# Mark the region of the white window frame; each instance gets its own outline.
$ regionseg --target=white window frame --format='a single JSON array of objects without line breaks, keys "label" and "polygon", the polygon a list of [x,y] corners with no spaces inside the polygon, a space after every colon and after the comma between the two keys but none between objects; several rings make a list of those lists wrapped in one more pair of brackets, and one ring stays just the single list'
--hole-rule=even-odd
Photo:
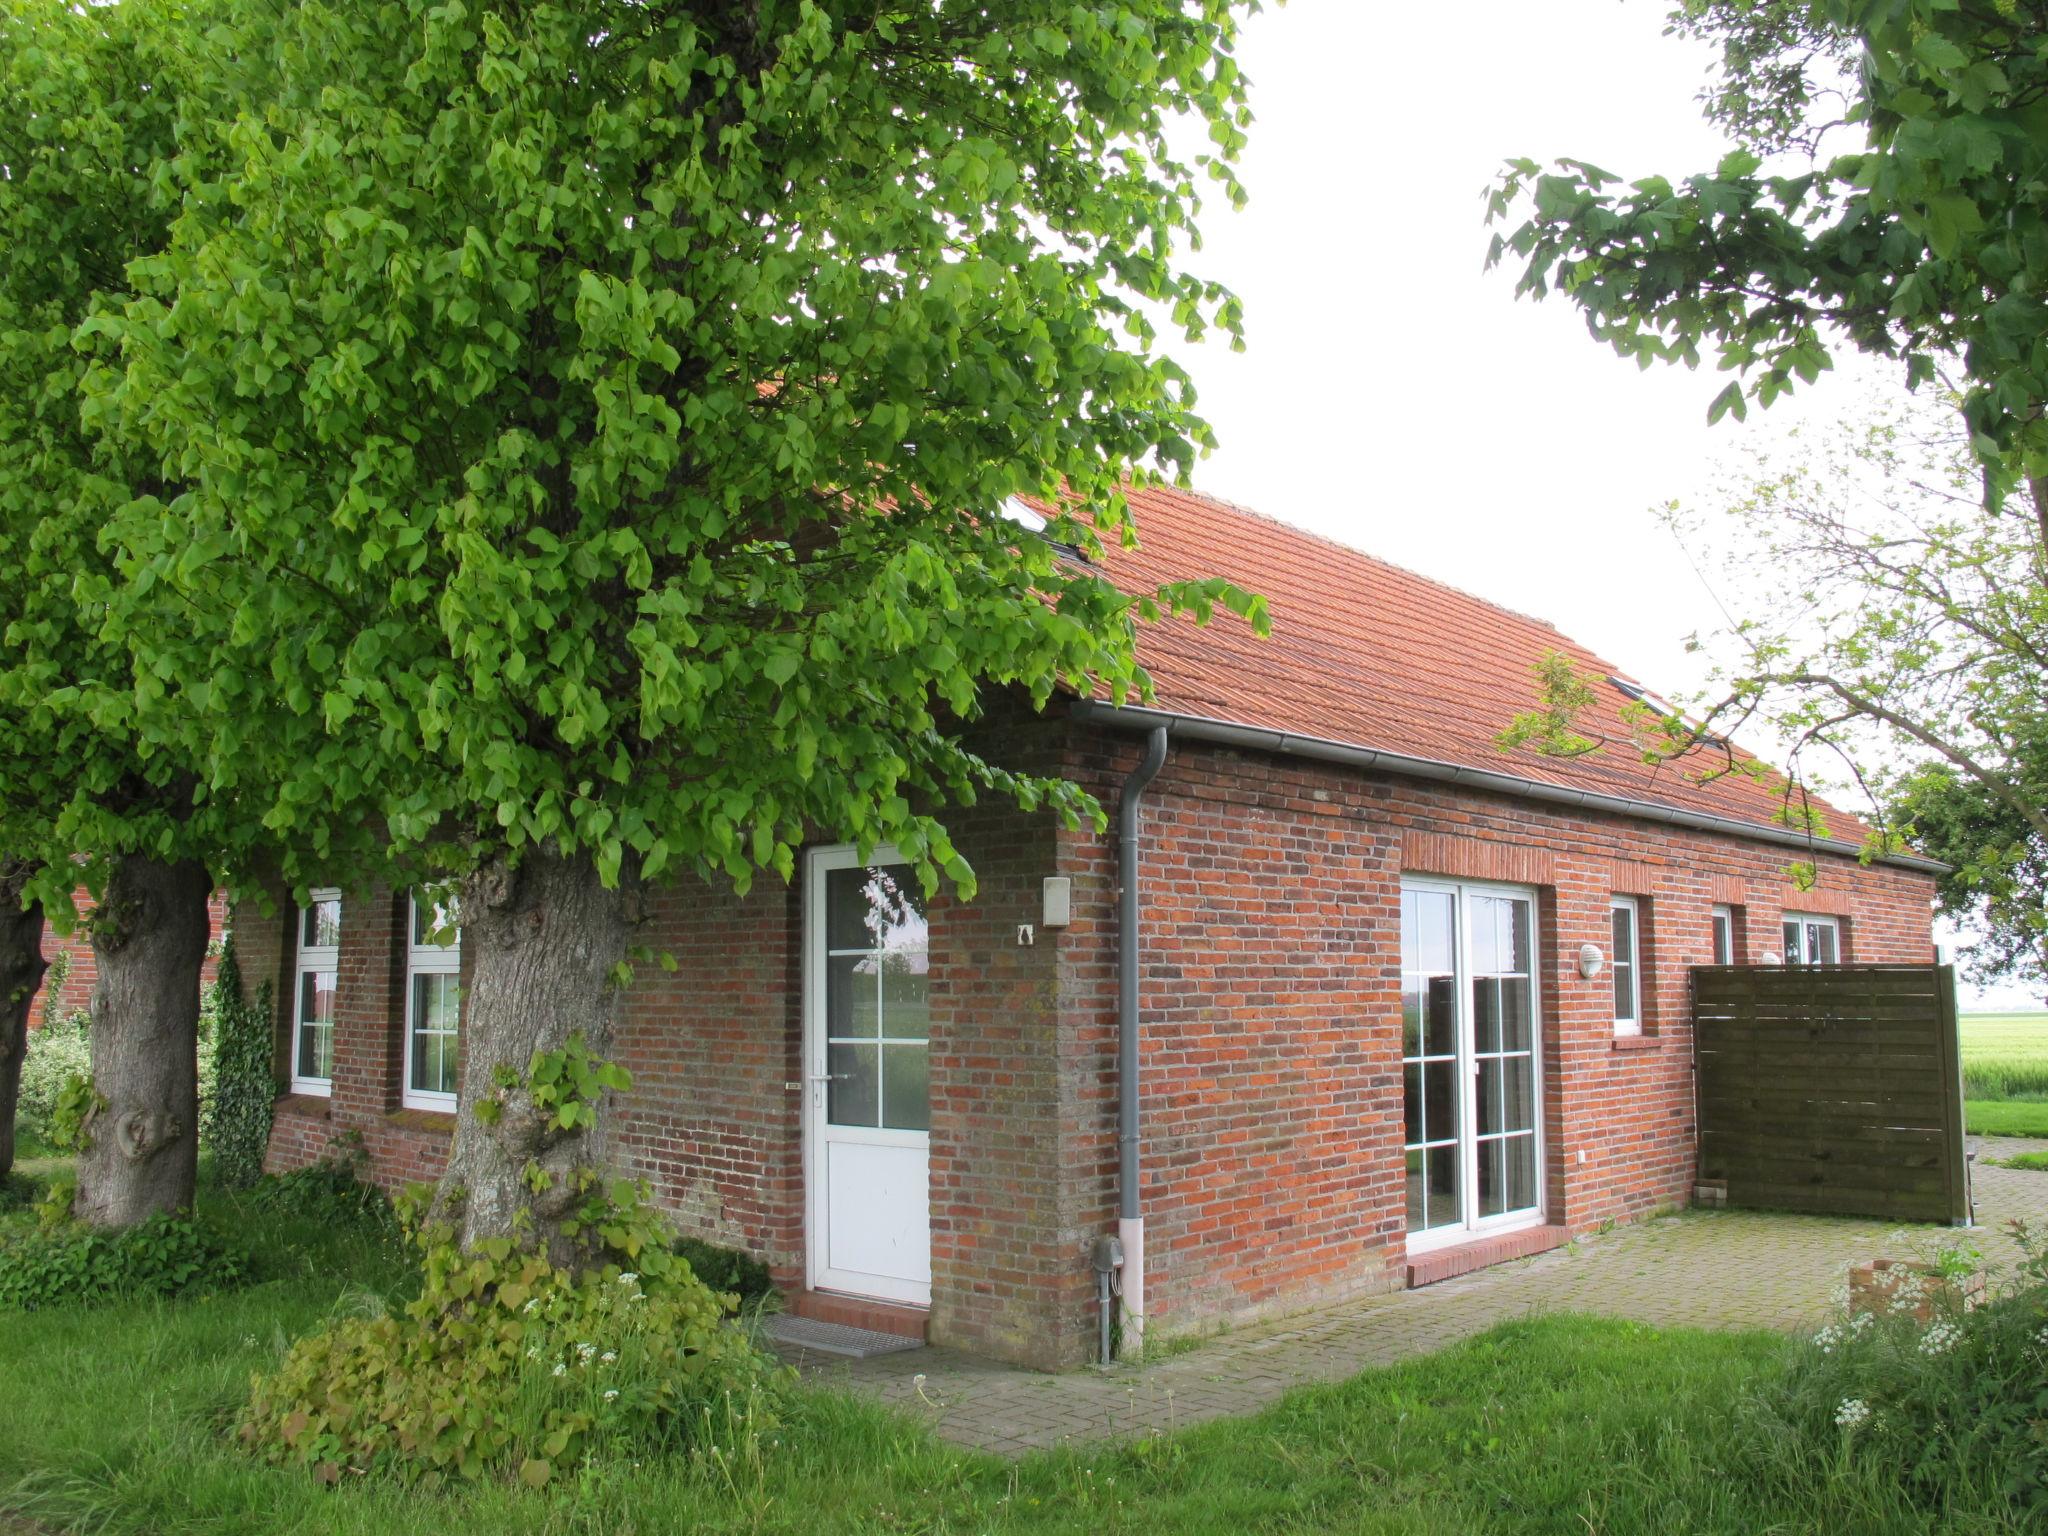
[{"label": "white window frame", "polygon": [[[1461,1181],[1461,1219],[1456,1223],[1406,1234],[1406,1253],[1417,1254],[1544,1224],[1548,1219],[1547,1136],[1545,1111],[1542,915],[1538,891],[1534,887],[1404,874],[1400,889],[1448,894],[1453,898],[1453,989],[1457,997],[1457,1032]],[[1478,1152],[1476,1092],[1479,1072],[1467,1013],[1470,993],[1468,896],[1472,894],[1506,897],[1527,902],[1529,913],[1530,1074],[1533,1109],[1534,1206],[1491,1216],[1478,1215]]]},{"label": "white window frame", "polygon": [[[1643,1034],[1643,1006],[1642,967],[1643,953],[1640,903],[1637,897],[1619,894],[1610,896],[1609,949],[1609,965],[1614,974],[1610,981],[1610,991],[1625,966],[1628,971],[1630,1016],[1624,1017],[1617,1008],[1612,1031],[1616,1037],[1633,1037]],[[1613,921],[1615,914],[1627,913],[1630,938],[1630,957],[1626,962],[1620,959],[1613,946]]]},{"label": "white window frame", "polygon": [[402,1107],[448,1113],[456,1110],[459,1094],[416,1089],[411,1078],[414,1056],[416,977],[424,975],[459,975],[461,946],[459,926],[455,942],[446,946],[419,942],[420,899],[417,892],[408,898],[405,933],[407,953],[405,992],[406,1017],[401,1068]]},{"label": "white window frame", "polygon": [[[1819,965],[1838,965],[1843,963],[1841,920],[1837,915],[1787,911],[1781,913],[1781,941],[1786,927],[1798,924],[1800,941],[1796,955],[1791,944],[1786,944],[1783,960],[1786,965],[1814,964]],[[1833,937],[1833,958],[1828,960],[1808,960],[1809,941],[1817,931],[1828,931]]]},{"label": "white window frame", "polygon": [[[334,887],[309,890],[307,903],[299,907],[295,932],[296,957],[293,984],[290,1090],[294,1093],[318,1096],[332,1096],[332,1077],[320,1078],[301,1075],[302,1035],[307,1023],[304,1015],[306,976],[333,973],[338,983],[339,932],[334,946],[310,946],[305,943],[306,921],[312,908],[326,902],[341,904],[341,892]],[[332,1059],[332,1027],[330,1023],[330,1064]],[[343,919],[338,913],[337,924]]]},{"label": "white window frame", "polygon": [[1710,929],[1712,936],[1713,964],[1727,966],[1736,964],[1734,908],[1728,904],[1716,904],[1711,909]]}]

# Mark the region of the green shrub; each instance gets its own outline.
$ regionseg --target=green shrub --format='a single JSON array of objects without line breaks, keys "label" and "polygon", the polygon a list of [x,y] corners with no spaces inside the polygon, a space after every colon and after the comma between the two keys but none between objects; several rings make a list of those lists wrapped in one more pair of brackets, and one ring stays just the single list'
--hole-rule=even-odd
[{"label": "green shrub", "polygon": [[23,1062],[16,1117],[17,1132],[25,1132],[42,1145],[53,1145],[53,1124],[58,1100],[68,1080],[88,1076],[90,1072],[89,1014],[80,1011],[47,1023],[30,1033],[27,1052]]},{"label": "green shrub", "polygon": [[729,1320],[727,1305],[678,1261],[636,1192],[623,1184],[589,1198],[580,1230],[602,1234],[611,1257],[574,1274],[502,1237],[459,1249],[444,1226],[423,1231],[424,1288],[402,1315],[349,1318],[295,1344],[274,1376],[256,1378],[239,1434],[246,1447],[273,1462],[304,1465],[330,1483],[349,1470],[411,1479],[496,1474],[538,1487],[574,1467],[710,1443],[756,1451],[774,1422],[786,1372],[775,1369]]},{"label": "green shrub", "polygon": [[2048,1060],[2007,1058],[1983,1058],[1965,1061],[1963,1069],[1964,1095],[1966,1099],[1991,1100],[2048,1099]]},{"label": "green shrub", "polygon": [[213,1152],[215,1177],[225,1189],[251,1187],[261,1176],[270,1133],[275,1095],[271,990],[266,981],[253,1004],[245,1001],[231,934],[223,944],[214,986],[209,990],[206,1011],[212,1027],[203,1031],[202,1054],[212,1065],[210,1088],[202,1094],[203,1142]]},{"label": "green shrub", "polygon": [[673,1252],[687,1263],[698,1279],[715,1292],[734,1295],[744,1305],[755,1303],[775,1294],[769,1266],[745,1252],[712,1244],[696,1238],[681,1237],[673,1245]]},{"label": "green shrub", "polygon": [[[247,1277],[247,1259],[190,1215],[163,1214],[128,1229],[102,1232],[64,1219],[53,1223],[19,1215],[0,1220],[0,1312],[101,1304],[114,1301],[197,1296],[234,1288]],[[69,1187],[55,1184],[44,1208]]]},{"label": "green shrub", "polygon": [[400,1225],[391,1201],[382,1189],[363,1178],[366,1160],[360,1131],[349,1130],[334,1135],[325,1154],[313,1163],[282,1174],[260,1176],[240,1199],[243,1206],[283,1217],[317,1221],[327,1225],[386,1230],[396,1237]]},{"label": "green shrub", "polygon": [[[1846,1314],[1816,1335],[1771,1396],[1752,1405],[1753,1440],[1766,1474],[1790,1492],[1819,1478],[1855,1478],[1892,1489],[1904,1505],[1930,1515],[2009,1504],[2038,1520],[2048,1515],[2048,1267],[2022,1226],[2014,1224],[2029,1257],[2013,1283],[1980,1307],[1964,1311],[1953,1288],[1931,1279],[1918,1288],[1906,1280],[1885,1311]],[[1925,1296],[1932,1320],[1915,1316]]]}]

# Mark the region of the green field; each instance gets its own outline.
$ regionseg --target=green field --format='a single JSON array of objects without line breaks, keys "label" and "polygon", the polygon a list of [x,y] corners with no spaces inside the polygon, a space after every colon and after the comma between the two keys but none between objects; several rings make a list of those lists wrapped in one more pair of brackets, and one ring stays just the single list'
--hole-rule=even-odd
[{"label": "green field", "polygon": [[1967,1127],[1974,1134],[2048,1137],[2048,1012],[1964,1014],[1960,1021]]}]

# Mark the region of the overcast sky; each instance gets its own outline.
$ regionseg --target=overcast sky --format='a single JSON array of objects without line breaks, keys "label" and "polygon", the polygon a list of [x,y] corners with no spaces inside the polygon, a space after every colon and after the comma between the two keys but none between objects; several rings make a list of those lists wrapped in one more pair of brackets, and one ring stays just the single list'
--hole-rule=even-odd
[{"label": "overcast sky", "polygon": [[[1626,178],[1709,169],[1728,147],[1698,114],[1709,51],[1663,35],[1666,0],[1480,0],[1452,9],[1349,0],[1296,0],[1251,20],[1241,49],[1257,118],[1242,167],[1252,201],[1241,215],[1212,203],[1197,264],[1245,299],[1249,336],[1243,355],[1212,344],[1181,351],[1222,447],[1196,470],[1197,486],[1550,621],[1660,692],[1681,693],[1701,683],[1703,662],[1685,652],[1685,638],[1721,623],[1713,597],[1649,509],[1700,492],[1743,433],[1782,433],[1794,412],[1784,407],[1708,428],[1705,408],[1727,379],[1710,368],[1640,370],[1593,341],[1568,303],[1515,301],[1510,270],[1485,271],[1482,191],[1508,156],[1584,158]],[[1817,413],[1850,404],[1881,372],[1849,365],[1792,409]],[[1988,1002],[2035,1007],[2022,993]]]}]

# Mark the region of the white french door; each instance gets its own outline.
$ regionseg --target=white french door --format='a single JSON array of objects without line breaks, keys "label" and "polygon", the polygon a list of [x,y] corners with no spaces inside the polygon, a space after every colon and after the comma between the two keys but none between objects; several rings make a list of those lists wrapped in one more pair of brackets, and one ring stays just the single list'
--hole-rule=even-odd
[{"label": "white french door", "polygon": [[1408,1249],[1418,1251],[1488,1232],[1538,1224],[1543,1218],[1539,1007],[1535,969],[1535,893],[1521,887],[1407,879],[1402,889],[1402,1009]]},{"label": "white french door", "polygon": [[929,944],[923,899],[908,868],[885,846],[864,862],[850,846],[812,851],[807,860],[804,1082],[808,1283],[814,1288],[921,1305],[930,1301],[929,1156]]}]

